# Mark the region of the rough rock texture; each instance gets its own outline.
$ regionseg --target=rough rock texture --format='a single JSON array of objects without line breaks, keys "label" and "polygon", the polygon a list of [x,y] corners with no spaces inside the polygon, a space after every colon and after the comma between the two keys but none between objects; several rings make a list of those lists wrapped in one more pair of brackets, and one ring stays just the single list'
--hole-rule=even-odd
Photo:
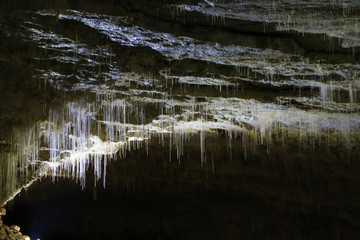
[{"label": "rough rock texture", "polygon": [[16,225],[11,225],[10,227],[4,224],[3,225],[2,216],[4,216],[6,213],[6,209],[2,208],[1,207],[0,214],[0,240],[30,240],[30,238],[28,236],[24,235],[20,232],[20,227]]},{"label": "rough rock texture", "polygon": [[[276,1],[267,9],[268,0],[259,1],[135,0],[86,0],[80,1],[66,0],[0,1],[0,206],[36,177],[36,166],[53,166],[52,177],[71,176],[84,186],[105,185],[108,198],[104,200],[95,191],[91,193],[97,201],[114,201],[110,213],[120,204],[112,199],[112,194],[122,188],[139,192],[138,198],[142,204],[142,194],[150,190],[149,201],[158,206],[154,209],[144,202],[143,212],[148,212],[148,218],[131,221],[130,201],[124,201],[124,207],[128,214],[122,221],[126,229],[113,228],[123,234],[144,234],[138,238],[149,239],[150,233],[164,228],[168,239],[187,239],[186,234],[193,230],[192,239],[224,239],[223,229],[229,228],[227,238],[242,239],[298,239],[349,239],[357,234],[359,227],[360,139],[360,49],[346,47],[344,40],[358,40],[358,23],[351,39],[345,39],[346,35],[322,36],[322,19],[349,20],[343,29],[350,33],[359,7],[351,5],[348,10],[337,4],[350,2],[325,0],[318,5],[312,0],[303,1],[320,21],[310,24],[313,17],[302,4],[289,4],[290,10],[274,8],[295,2],[291,0]],[[79,214],[69,218],[79,224],[82,231],[74,232],[78,226],[74,223],[61,239],[88,233],[102,215],[84,219]],[[32,196],[33,202],[53,202],[41,199],[46,192],[56,201],[56,186],[49,181],[49,188],[45,188]],[[13,209],[21,218],[40,215],[22,212],[33,211],[32,205],[25,199]],[[166,211],[162,205],[172,208],[178,197],[186,202],[169,217],[160,215]],[[20,225],[24,233],[30,232],[27,219],[9,221],[7,213],[5,223]],[[235,6],[247,2],[243,11],[230,16],[239,7],[226,7],[228,2],[234,2]],[[295,31],[304,11],[309,13],[302,23],[303,32]],[[3,226],[1,232],[15,234],[18,228]],[[184,208],[192,222],[178,216]],[[174,186],[179,188],[179,196],[171,196]],[[210,202],[199,211],[193,203],[201,207],[204,200]],[[61,192],[60,198],[67,194],[67,184]],[[264,20],[258,10],[271,18]],[[204,194],[196,193],[200,189],[210,190]],[[112,233],[112,229],[102,228],[98,230]],[[323,9],[325,2],[334,4]],[[286,12],[286,19],[277,18]],[[157,197],[157,190],[166,197]],[[154,219],[158,212],[159,224]],[[320,27],[314,34],[314,27]]]}]

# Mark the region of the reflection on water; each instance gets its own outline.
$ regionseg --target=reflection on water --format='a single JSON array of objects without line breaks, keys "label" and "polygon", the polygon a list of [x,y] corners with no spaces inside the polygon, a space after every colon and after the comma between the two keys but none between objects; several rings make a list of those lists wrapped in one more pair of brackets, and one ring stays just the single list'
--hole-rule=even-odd
[{"label": "reflection on water", "polygon": [[[357,168],[356,160],[359,156],[360,128],[360,67],[356,53],[349,47],[356,47],[358,31],[354,13],[359,4],[344,1],[321,1],[326,7],[317,13],[319,6],[313,1],[303,1],[304,9],[292,1],[250,1],[199,1],[192,5],[167,5],[162,7],[174,12],[172,21],[176,22],[182,17],[196,25],[193,16],[199,17],[199,31],[210,35],[219,16],[225,27],[229,20],[233,30],[220,29],[225,38],[217,42],[187,31],[181,34],[163,22],[154,30],[131,16],[117,16],[74,10],[48,10],[26,11],[0,15],[1,38],[6,47],[16,39],[24,52],[16,55],[7,51],[0,55],[1,70],[4,78],[22,71],[25,76],[14,75],[21,80],[0,82],[4,88],[1,100],[8,100],[9,106],[1,103],[1,125],[9,134],[0,134],[1,204],[6,202],[39,179],[49,176],[54,183],[63,178],[74,179],[86,192],[89,185],[99,187],[117,186],[119,179],[126,185],[136,185],[136,179],[141,179],[143,188],[147,181],[159,184],[177,182],[193,190],[200,185],[215,192],[219,189],[229,189],[254,194],[273,196],[287,206],[284,211],[298,211],[298,205],[314,208],[337,206],[338,198],[327,205],[324,195],[315,192],[322,188],[331,190],[328,173],[341,183],[354,184],[358,179],[352,175]],[[270,43],[264,47],[262,33],[247,33],[252,41],[227,42],[240,20],[268,24],[276,24],[278,30],[305,32],[297,35],[285,31],[274,37],[284,47],[273,47]],[[322,47],[316,52],[301,46],[294,39],[307,43],[307,33],[322,33],[339,38],[341,51],[324,52]],[[324,16],[329,8],[334,9],[332,17]],[[201,17],[209,18],[208,24],[201,23]],[[313,35],[314,41],[320,41],[321,35]],[[285,188],[278,190],[273,187],[278,183]],[[350,197],[348,202],[351,207],[356,198]],[[145,161],[150,165],[149,170],[142,165]],[[331,170],[332,164],[342,170]],[[135,158],[136,164],[127,166]],[[256,179],[268,185],[263,187]],[[297,210],[289,207],[293,202]],[[346,196],[350,194],[339,190]]]}]

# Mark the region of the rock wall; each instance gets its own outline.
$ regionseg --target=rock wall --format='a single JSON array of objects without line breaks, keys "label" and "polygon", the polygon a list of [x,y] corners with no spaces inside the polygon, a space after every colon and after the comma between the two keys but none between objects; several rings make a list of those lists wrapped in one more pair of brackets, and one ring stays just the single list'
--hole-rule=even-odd
[{"label": "rock wall", "polygon": [[2,218],[6,213],[6,209],[2,208],[0,210],[0,239],[3,240],[30,240],[30,238],[28,236],[24,235],[20,232],[20,227],[15,225],[10,226],[10,227],[4,224],[3,223]]}]

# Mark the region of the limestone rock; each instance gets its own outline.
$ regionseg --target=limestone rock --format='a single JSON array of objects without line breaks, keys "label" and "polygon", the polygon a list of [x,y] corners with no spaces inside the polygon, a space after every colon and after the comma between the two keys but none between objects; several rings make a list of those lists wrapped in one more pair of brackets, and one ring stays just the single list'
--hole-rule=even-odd
[{"label": "limestone rock", "polygon": [[20,227],[16,225],[12,225],[11,227],[10,225],[10,229],[15,230],[13,231],[19,232],[20,231]]},{"label": "limestone rock", "polygon": [[4,226],[0,226],[0,240],[7,240],[8,239],[8,235],[6,230]]},{"label": "limestone rock", "polygon": [[2,226],[0,226],[0,236],[5,235],[6,235],[6,232],[4,227]]},{"label": "limestone rock", "polygon": [[20,227],[16,225],[8,226],[4,225],[0,225],[0,240],[31,240],[29,236],[24,235],[24,237],[20,231]]},{"label": "limestone rock", "polygon": [[2,216],[6,215],[6,209],[5,208],[1,208],[0,211],[0,216]]}]

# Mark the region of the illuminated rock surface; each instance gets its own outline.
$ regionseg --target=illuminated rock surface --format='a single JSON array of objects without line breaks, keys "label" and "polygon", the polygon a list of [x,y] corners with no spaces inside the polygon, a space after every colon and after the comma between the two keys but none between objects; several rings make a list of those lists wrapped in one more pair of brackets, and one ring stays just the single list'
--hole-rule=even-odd
[{"label": "illuminated rock surface", "polygon": [[[358,16],[360,5],[354,1],[156,1],[136,0],[114,4],[86,1],[74,4],[69,1],[54,1],[44,6],[40,0],[23,5],[20,0],[16,6],[5,0],[0,16],[0,72],[1,76],[0,109],[0,168],[1,204],[11,200],[24,188],[29,190],[28,201],[22,195],[14,205],[14,217],[8,216],[9,221],[19,221],[26,234],[38,237],[33,231],[39,228],[22,222],[26,215],[16,215],[18,208],[30,215],[31,203],[48,201],[35,198],[43,192],[48,193],[47,200],[56,202],[54,196],[78,204],[94,187],[107,197],[98,201],[113,207],[117,213],[115,200],[134,192],[135,206],[129,199],[121,201],[130,207],[138,208],[148,201],[155,209],[142,208],[149,222],[153,222],[157,211],[163,211],[160,203],[178,198],[186,212],[190,212],[205,199],[210,198],[201,210],[183,218],[160,216],[165,219],[147,228],[126,226],[106,235],[101,227],[87,236],[79,232],[88,232],[87,227],[64,227],[63,238],[72,237],[77,239],[100,238],[100,234],[120,238],[150,237],[155,239],[198,238],[226,238],[264,239],[351,238],[356,235],[360,226],[359,190],[360,124],[360,68],[358,51],[359,35]],[[66,193],[70,183],[70,178],[83,190],[78,199],[70,200]],[[200,230],[188,227],[187,218],[199,216]],[[45,238],[54,239],[58,234],[50,225]],[[164,223],[170,221],[184,227],[186,234],[179,229]],[[223,213],[210,212],[218,205],[223,205]],[[262,218],[258,206],[270,209]],[[49,181],[53,181],[60,191],[51,190]],[[234,198],[245,205],[241,206],[226,198]],[[175,216],[179,211],[165,204]],[[270,227],[260,228],[267,222],[272,222]],[[96,204],[100,213],[105,209]],[[237,215],[243,215],[245,220],[238,219]],[[209,212],[202,218],[201,211]],[[37,181],[46,178],[44,183]]]},{"label": "illuminated rock surface", "polygon": [[3,224],[2,218],[5,214],[6,216],[6,210],[3,208],[1,208],[0,211],[0,239],[3,240],[10,240],[8,239],[15,240],[28,240],[30,239],[28,236],[24,235],[20,232],[20,227],[16,225],[8,226]]}]

